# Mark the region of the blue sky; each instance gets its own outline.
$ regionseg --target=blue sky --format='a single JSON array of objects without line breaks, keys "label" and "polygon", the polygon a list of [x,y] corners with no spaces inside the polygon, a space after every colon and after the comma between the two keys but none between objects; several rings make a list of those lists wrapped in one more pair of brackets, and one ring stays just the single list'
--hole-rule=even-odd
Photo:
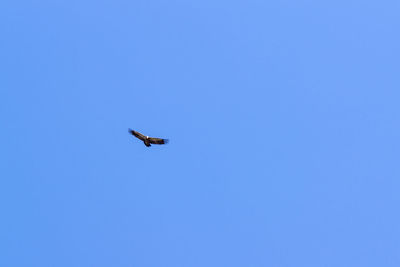
[{"label": "blue sky", "polygon": [[[1,132],[0,175],[0,266],[136,266],[140,267],[269,266],[341,267],[400,266],[399,164],[400,148],[399,7],[399,1],[256,1],[177,1],[15,1],[7,0],[0,3],[0,110]],[[148,135],[169,138],[171,144],[147,148],[128,134],[129,127]]]}]

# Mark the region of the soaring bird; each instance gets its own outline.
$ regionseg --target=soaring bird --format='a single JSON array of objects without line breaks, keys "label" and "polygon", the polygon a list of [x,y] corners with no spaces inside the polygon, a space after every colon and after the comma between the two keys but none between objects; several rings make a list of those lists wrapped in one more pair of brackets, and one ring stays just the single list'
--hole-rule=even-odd
[{"label": "soaring bird", "polygon": [[143,141],[146,146],[149,147],[152,145],[150,144],[164,144],[168,143],[168,139],[157,138],[146,136],[136,131],[129,129],[129,133],[130,133],[134,136]]}]

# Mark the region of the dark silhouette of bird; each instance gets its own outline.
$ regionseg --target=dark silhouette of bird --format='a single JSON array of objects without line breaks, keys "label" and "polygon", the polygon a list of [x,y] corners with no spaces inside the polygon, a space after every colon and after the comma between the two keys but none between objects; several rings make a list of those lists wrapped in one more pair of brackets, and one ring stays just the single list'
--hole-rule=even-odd
[{"label": "dark silhouette of bird", "polygon": [[167,139],[157,138],[146,136],[136,131],[129,129],[129,133],[136,137],[137,138],[143,141],[146,146],[149,147],[152,145],[150,144],[164,144],[168,143],[169,140]]}]

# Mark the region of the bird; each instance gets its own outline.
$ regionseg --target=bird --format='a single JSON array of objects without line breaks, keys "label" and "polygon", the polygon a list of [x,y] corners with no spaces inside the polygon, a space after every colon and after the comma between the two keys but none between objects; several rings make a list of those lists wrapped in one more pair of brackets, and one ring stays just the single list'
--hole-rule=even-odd
[{"label": "bird", "polygon": [[138,132],[131,129],[129,129],[129,133],[136,137],[137,138],[143,141],[146,146],[146,147],[150,147],[152,143],[153,144],[165,144],[169,142],[169,140],[167,139],[157,138],[146,136]]}]

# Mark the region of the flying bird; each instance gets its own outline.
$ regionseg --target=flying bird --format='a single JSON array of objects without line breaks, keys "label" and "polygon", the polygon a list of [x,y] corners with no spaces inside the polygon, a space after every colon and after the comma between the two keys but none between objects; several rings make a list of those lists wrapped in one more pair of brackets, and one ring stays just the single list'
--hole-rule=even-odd
[{"label": "flying bird", "polygon": [[146,146],[149,147],[152,145],[150,144],[164,144],[168,143],[168,139],[157,138],[146,136],[136,131],[129,129],[129,133],[130,133],[137,138],[143,141]]}]

